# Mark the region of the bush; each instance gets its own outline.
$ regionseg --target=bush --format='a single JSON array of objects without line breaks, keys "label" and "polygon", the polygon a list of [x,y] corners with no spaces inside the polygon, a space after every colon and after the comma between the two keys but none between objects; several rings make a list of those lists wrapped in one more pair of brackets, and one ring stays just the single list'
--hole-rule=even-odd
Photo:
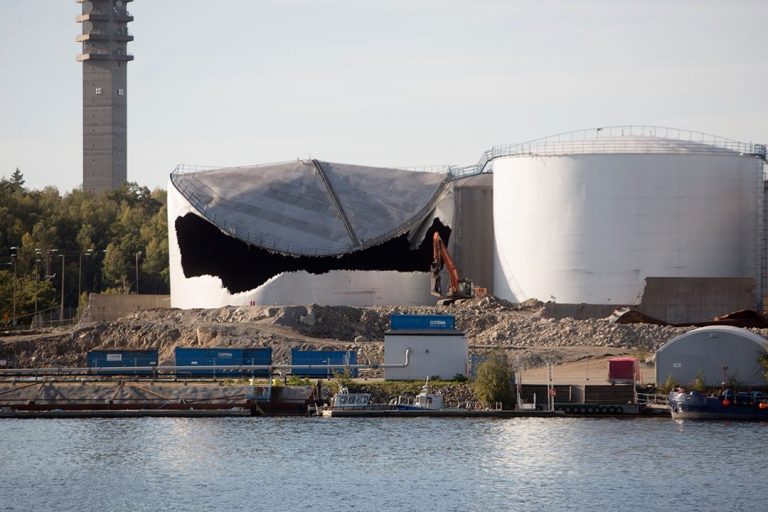
[{"label": "bush", "polygon": [[477,376],[473,385],[473,389],[477,398],[488,405],[492,405],[500,401],[503,407],[507,409],[514,407],[514,392],[512,382],[512,376],[506,356],[503,354],[496,354],[479,365],[477,371]]},{"label": "bush", "polygon": [[706,383],[703,371],[699,370],[696,375],[691,381],[690,385],[691,389],[696,391],[701,392],[705,391],[706,387]]},{"label": "bush", "polygon": [[679,384],[670,374],[662,385],[658,389],[661,394],[667,394],[671,392],[671,391],[679,386]]},{"label": "bush", "polygon": [[758,361],[761,366],[762,366],[765,373],[765,377],[767,381],[768,379],[768,352],[765,352],[758,357]]},{"label": "bush", "polygon": [[352,383],[352,374],[350,368],[346,368],[342,371],[333,371],[333,378],[327,382],[326,386],[332,393],[336,393],[340,391],[343,387],[349,388]]},{"label": "bush", "polygon": [[287,378],[287,385],[294,386],[307,386],[312,385],[310,379],[292,375]]}]

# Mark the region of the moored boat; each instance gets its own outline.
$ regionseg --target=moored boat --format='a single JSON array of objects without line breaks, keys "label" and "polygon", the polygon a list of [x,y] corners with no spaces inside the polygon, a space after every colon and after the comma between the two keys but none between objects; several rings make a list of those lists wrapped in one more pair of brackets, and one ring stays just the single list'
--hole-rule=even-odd
[{"label": "moored boat", "polygon": [[672,418],[677,419],[737,420],[742,421],[768,421],[768,397],[761,392],[735,392],[727,388],[717,396],[711,395],[705,395],[697,391],[687,392],[679,388],[669,393],[669,406]]},{"label": "moored boat", "polygon": [[411,400],[405,399],[401,396],[389,403],[394,406],[399,410],[443,410],[443,399],[441,394],[430,392],[429,385],[429,378],[419,393]]}]

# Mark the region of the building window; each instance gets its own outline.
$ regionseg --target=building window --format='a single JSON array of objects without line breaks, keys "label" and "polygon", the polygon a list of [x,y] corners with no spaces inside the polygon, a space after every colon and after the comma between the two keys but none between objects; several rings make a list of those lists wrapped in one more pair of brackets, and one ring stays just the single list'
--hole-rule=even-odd
[{"label": "building window", "polygon": [[118,96],[124,96],[125,90],[121,88],[120,87],[117,91]]},{"label": "building window", "polygon": [[96,89],[95,87],[95,94],[98,95],[102,95],[102,91],[103,92],[101,87],[97,87]]}]

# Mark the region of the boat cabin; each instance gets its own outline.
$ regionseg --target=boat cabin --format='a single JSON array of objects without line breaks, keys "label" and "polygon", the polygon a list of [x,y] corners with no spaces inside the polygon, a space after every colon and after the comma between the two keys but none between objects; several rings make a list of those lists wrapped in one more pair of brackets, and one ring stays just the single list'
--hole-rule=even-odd
[{"label": "boat cabin", "polygon": [[344,408],[354,408],[367,407],[369,404],[371,396],[369,393],[350,393],[346,387],[342,387],[340,391],[334,395],[331,401],[331,408],[337,409]]}]

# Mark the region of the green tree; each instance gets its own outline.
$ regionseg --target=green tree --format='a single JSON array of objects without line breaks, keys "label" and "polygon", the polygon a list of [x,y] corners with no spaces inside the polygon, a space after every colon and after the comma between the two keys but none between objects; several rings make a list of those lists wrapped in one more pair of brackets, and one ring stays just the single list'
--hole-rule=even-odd
[{"label": "green tree", "polygon": [[473,385],[473,389],[476,396],[479,400],[489,405],[501,402],[504,408],[512,408],[514,405],[514,394],[512,380],[512,376],[506,355],[498,353],[491,356],[478,366],[476,378]]},{"label": "green tree", "polygon": [[18,167],[17,167],[11,176],[10,181],[11,185],[14,190],[22,190],[24,185],[25,181],[21,172]]},{"label": "green tree", "polygon": [[0,274],[0,325],[8,326],[12,323],[14,302],[19,326],[30,326],[36,309],[38,312],[49,311],[56,306],[56,293],[50,281],[36,279],[31,275],[17,277],[14,284],[14,277],[12,271],[2,270]]},{"label": "green tree", "polygon": [[768,352],[765,352],[758,356],[758,362],[763,368],[765,376],[765,378],[768,382]]},{"label": "green tree", "polygon": [[670,375],[668,375],[665,381],[658,387],[658,391],[662,394],[667,394],[671,392],[675,388],[679,387],[679,384],[675,378]]},{"label": "green tree", "polygon": [[[141,253],[138,267],[142,293],[168,293],[169,284],[166,199],[164,190],[150,190],[131,182],[116,190],[98,194],[77,189],[62,196],[54,186],[35,191],[24,188],[24,175],[18,170],[8,178],[0,178],[0,270],[12,270],[15,261],[19,297],[34,297],[37,291],[39,308],[59,306],[63,278],[65,308],[78,306],[80,298],[78,292],[105,291],[121,292],[136,291],[136,253]],[[12,288],[0,287],[0,304],[12,304]],[[49,297],[54,303],[47,304]]]},{"label": "green tree", "polygon": [[690,385],[691,389],[697,391],[701,392],[705,391],[706,387],[706,381],[705,376],[703,370],[699,369],[694,378],[691,380]]}]

